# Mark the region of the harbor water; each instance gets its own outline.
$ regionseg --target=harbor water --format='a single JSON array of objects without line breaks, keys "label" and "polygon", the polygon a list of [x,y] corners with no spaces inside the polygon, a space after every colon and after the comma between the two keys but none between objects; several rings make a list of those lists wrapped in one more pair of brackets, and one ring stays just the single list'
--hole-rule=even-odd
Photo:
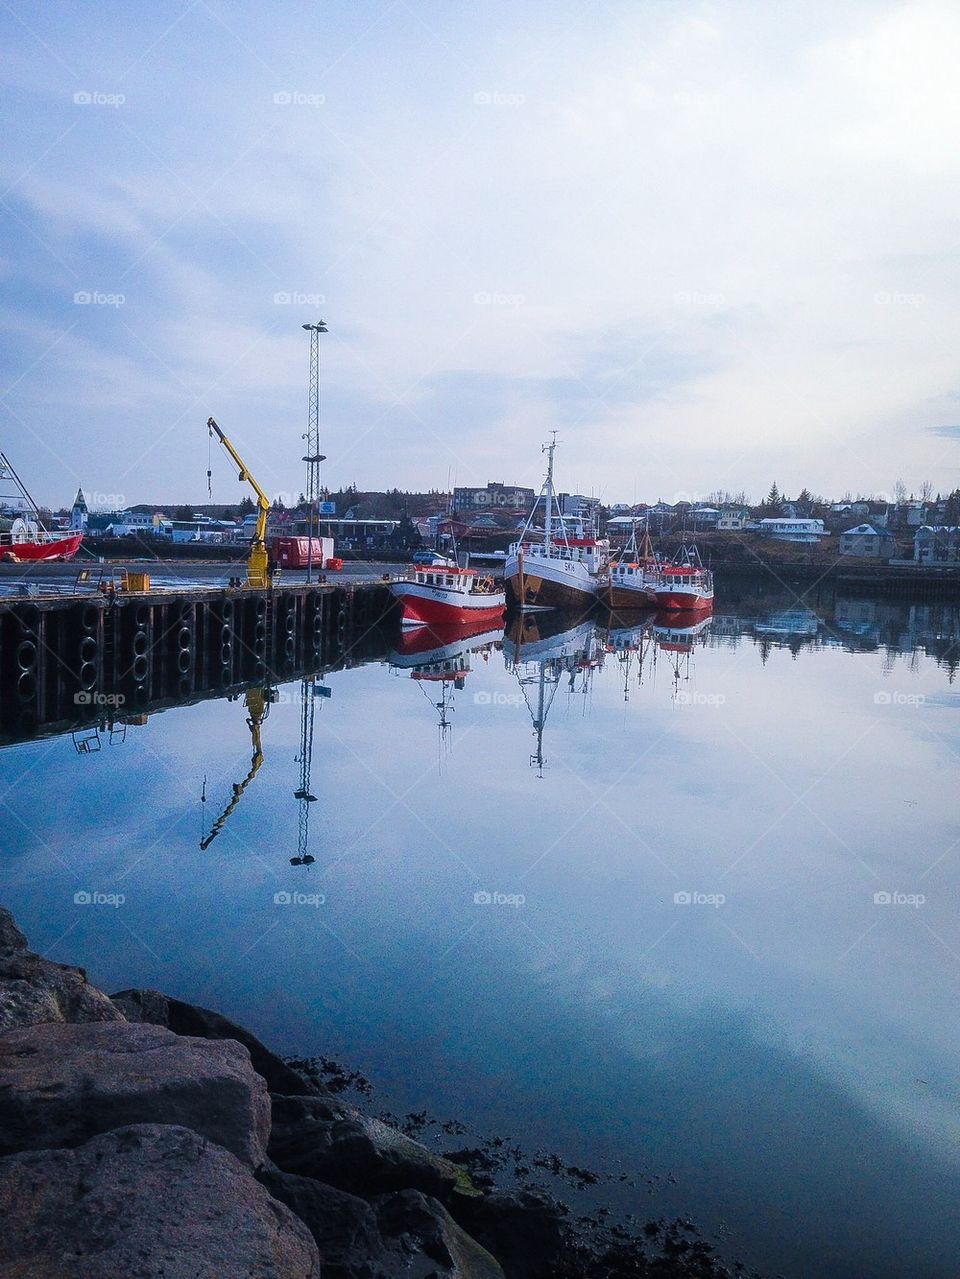
[{"label": "harbor water", "polygon": [[711,619],[628,618],[611,627],[545,612],[468,638],[393,635],[376,661],[142,716],[105,704],[102,724],[15,743],[0,750],[0,898],[44,955],[84,966],[100,988],[150,987],[230,1015],[283,1053],[331,1056],[369,1077],[384,1111],[426,1110],[587,1167],[637,1174],[642,1188],[604,1191],[613,1207],[649,1218],[683,1213],[747,1265],[793,1278],[944,1279],[960,1254],[960,1025],[956,1013],[960,977],[958,771],[960,767],[960,610],[828,596],[808,601],[746,594],[718,603]]}]

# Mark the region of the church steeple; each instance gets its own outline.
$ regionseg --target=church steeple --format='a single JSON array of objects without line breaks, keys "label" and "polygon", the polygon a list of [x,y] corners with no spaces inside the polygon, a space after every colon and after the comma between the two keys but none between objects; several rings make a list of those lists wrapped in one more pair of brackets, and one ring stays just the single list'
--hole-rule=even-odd
[{"label": "church steeple", "polygon": [[88,520],[88,509],[81,487],[78,491],[71,513],[70,528],[74,531],[85,531]]}]

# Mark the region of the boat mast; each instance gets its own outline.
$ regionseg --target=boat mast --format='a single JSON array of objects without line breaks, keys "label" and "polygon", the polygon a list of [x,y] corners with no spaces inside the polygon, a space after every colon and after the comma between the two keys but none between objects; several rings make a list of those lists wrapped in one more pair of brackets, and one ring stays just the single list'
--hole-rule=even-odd
[{"label": "boat mast", "polygon": [[554,451],[556,447],[556,431],[554,431],[552,441],[542,446],[542,451],[548,453],[548,469],[544,487],[545,511],[544,545],[548,550],[552,545],[552,523],[554,498],[553,473]]}]

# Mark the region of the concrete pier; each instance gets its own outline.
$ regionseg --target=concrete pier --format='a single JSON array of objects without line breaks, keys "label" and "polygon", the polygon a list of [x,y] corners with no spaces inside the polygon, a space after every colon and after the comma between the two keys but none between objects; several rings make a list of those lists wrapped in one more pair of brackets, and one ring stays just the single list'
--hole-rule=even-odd
[{"label": "concrete pier", "polygon": [[188,589],[137,593],[116,591],[19,599],[0,599],[0,742],[16,740],[103,718],[105,709],[122,706],[124,715],[144,713],[162,703],[240,688],[255,682],[282,683],[308,670],[349,665],[385,648],[384,633],[398,625],[395,600],[382,582],[351,586],[294,584],[261,591],[246,588]]}]

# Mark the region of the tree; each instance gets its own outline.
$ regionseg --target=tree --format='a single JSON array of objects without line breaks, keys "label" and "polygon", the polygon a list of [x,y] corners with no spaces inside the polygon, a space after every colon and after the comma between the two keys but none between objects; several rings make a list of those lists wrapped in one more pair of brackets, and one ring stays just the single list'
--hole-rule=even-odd
[{"label": "tree", "polygon": [[774,482],[771,487],[764,504],[768,507],[773,508],[778,507],[781,501],[781,496],[776,482]]},{"label": "tree", "polygon": [[933,494],[933,484],[929,479],[922,482],[920,489],[920,496],[923,501],[927,503],[931,501]]},{"label": "tree", "polygon": [[244,516],[255,512],[256,507],[252,499],[248,496],[244,496],[240,501],[239,508],[241,516]]},{"label": "tree", "polygon": [[174,515],[175,520],[188,522],[188,521],[192,520],[193,514],[192,508],[188,506],[180,506],[176,508]]},{"label": "tree", "polygon": [[797,501],[802,504],[812,504],[813,500],[812,494],[810,492],[806,487],[803,487],[800,492]]},{"label": "tree", "polygon": [[894,484],[893,489],[893,495],[894,501],[897,505],[901,505],[907,498],[907,489],[903,479],[897,479]]}]

